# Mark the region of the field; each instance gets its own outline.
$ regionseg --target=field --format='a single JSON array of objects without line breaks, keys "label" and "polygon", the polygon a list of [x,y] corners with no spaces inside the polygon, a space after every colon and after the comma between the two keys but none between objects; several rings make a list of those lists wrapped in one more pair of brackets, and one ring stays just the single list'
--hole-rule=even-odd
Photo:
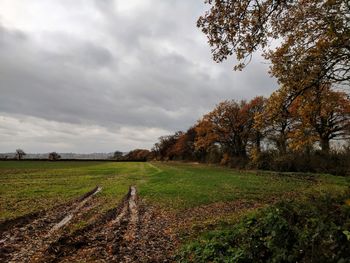
[{"label": "field", "polygon": [[[327,175],[295,174],[283,174],[266,172],[238,171],[226,168],[199,164],[169,163],[157,163],[73,162],[5,161],[0,163],[0,229],[3,260],[19,260],[29,255],[32,262],[38,262],[42,259],[47,262],[58,260],[65,262],[77,261],[87,257],[94,262],[94,256],[117,262],[116,255],[123,256],[123,261],[132,262],[134,255],[158,261],[170,255],[180,242],[179,236],[196,225],[227,221],[247,212],[273,203],[280,199],[297,198],[306,193],[327,191],[340,192],[346,189],[350,184],[346,178]],[[112,236],[109,241],[100,241],[99,235],[117,232],[124,238],[117,240]],[[148,248],[144,240],[154,239],[154,246]],[[136,247],[126,245],[131,239]],[[92,249],[88,244],[98,244]],[[82,196],[91,190],[90,194]],[[26,243],[22,240],[32,240]],[[83,248],[77,248],[78,243]],[[103,249],[106,245],[109,249]]]}]

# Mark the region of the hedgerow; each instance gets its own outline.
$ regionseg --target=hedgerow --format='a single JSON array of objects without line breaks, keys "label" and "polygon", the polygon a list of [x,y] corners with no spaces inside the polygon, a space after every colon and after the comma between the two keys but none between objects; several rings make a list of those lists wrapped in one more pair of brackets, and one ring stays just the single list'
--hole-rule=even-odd
[{"label": "hedgerow", "polygon": [[283,201],[252,215],[246,217],[228,229],[211,232],[202,235],[197,241],[193,241],[182,248],[176,257],[179,262],[276,262],[350,262],[350,193],[335,195],[323,194],[316,197],[312,195],[300,201]]}]

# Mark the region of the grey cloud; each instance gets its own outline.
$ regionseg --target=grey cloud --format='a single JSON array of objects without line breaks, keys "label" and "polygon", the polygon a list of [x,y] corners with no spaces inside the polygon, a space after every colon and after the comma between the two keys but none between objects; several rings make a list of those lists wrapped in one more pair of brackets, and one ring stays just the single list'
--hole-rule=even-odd
[{"label": "grey cloud", "polygon": [[[203,35],[195,28],[195,19],[204,11],[204,6],[201,2],[191,1],[171,1],[152,0],[148,5],[144,4],[132,13],[125,13],[118,11],[118,2],[106,0],[84,1],[100,15],[94,27],[78,35],[63,31],[40,31],[40,39],[35,32],[9,28],[5,23],[0,28],[0,112],[13,116],[33,116],[32,120],[42,124],[48,130],[56,127],[44,124],[44,120],[59,122],[67,129],[67,134],[77,132],[77,126],[83,128],[98,125],[111,141],[114,133],[116,144],[125,142],[125,136],[121,140],[121,130],[126,128],[135,132],[134,140],[128,136],[128,144],[148,147],[159,135],[159,131],[170,132],[187,128],[223,99],[248,99],[258,95],[268,95],[276,86],[276,82],[267,75],[267,66],[258,55],[244,72],[232,72],[233,61],[221,64],[214,63],[210,57],[210,50]],[[77,150],[82,149],[82,143],[71,134],[69,141]],[[80,23],[84,25],[91,16],[87,12]],[[59,143],[60,136],[56,135],[51,142]],[[1,128],[0,134],[8,134],[7,128]],[[140,136],[144,131],[153,131],[155,128],[158,132],[147,132],[147,136]],[[68,2],[62,2],[62,9],[67,8]],[[91,152],[96,144],[90,141]],[[47,147],[41,144],[38,151]],[[20,141],[23,134],[16,135]],[[71,125],[76,125],[69,131]],[[84,146],[84,151],[89,150]]]},{"label": "grey cloud", "polygon": [[45,59],[49,60],[54,61],[63,65],[70,65],[72,66],[77,65],[78,67],[87,68],[91,67],[94,71],[95,70],[101,67],[108,67],[113,63],[114,59],[113,54],[106,48],[97,45],[93,43],[83,43],[83,44],[69,49],[66,53],[62,53],[46,54]]},{"label": "grey cloud", "polygon": [[5,46],[8,42],[17,41],[25,41],[27,38],[25,34],[19,30],[10,30],[6,29],[0,22],[0,45]]},{"label": "grey cloud", "polygon": [[[40,145],[40,152],[48,152],[54,150],[62,152],[102,152],[107,150],[112,151],[116,149],[126,151],[132,148],[151,147],[153,143],[152,139],[161,135],[169,131],[153,128],[126,126],[120,129],[108,130],[106,128],[96,125],[90,125],[84,126],[73,124],[61,123],[53,121],[49,121],[34,117],[29,117],[18,114],[15,115],[11,114],[1,113],[0,131],[2,136],[1,147],[1,152],[10,152],[19,147],[24,149],[29,152],[36,152]],[[119,142],[114,139],[119,137]]]}]

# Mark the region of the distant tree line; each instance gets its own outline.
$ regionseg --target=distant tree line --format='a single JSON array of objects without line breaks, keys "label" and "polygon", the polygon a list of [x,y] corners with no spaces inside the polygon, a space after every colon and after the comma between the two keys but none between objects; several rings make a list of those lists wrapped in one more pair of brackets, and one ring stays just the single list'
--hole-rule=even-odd
[{"label": "distant tree line", "polygon": [[[2,154],[0,158],[0,159],[11,160],[11,159],[20,160],[24,159],[27,154],[26,153],[23,149],[16,149],[15,153],[14,154],[6,155]],[[51,161],[56,161],[62,158],[61,157],[57,152],[51,152],[47,154],[47,159]]]},{"label": "distant tree line", "polygon": [[[172,135],[162,136],[154,146],[151,153],[152,158],[159,160],[180,160],[222,164],[239,168],[269,169],[269,170],[315,172],[328,172],[338,174],[344,174],[349,173],[350,161],[349,139],[350,131],[350,99],[346,93],[332,89],[329,84],[325,84],[315,89],[308,89],[296,98],[291,97],[288,89],[283,86],[267,99],[263,97],[257,97],[249,101],[244,100],[240,101],[229,100],[219,103],[212,111],[205,115],[192,127],[185,132],[179,131]],[[342,147],[331,148],[331,141],[339,141]]]},{"label": "distant tree line", "polygon": [[[109,161],[107,160],[128,161],[146,161],[154,158],[153,157],[152,152],[146,149],[135,149],[125,154],[120,151],[115,151],[109,156],[105,158],[77,158],[71,157],[67,158],[63,158],[63,160],[102,160]],[[24,150],[18,149],[12,154],[0,154],[0,160],[21,160],[25,159],[30,160],[42,160],[57,161],[62,159],[62,157],[59,153],[55,152],[51,152],[46,154],[40,154],[40,158],[35,154],[26,154]]]},{"label": "distant tree line", "polygon": [[113,157],[114,160],[125,161],[147,161],[153,158],[152,154],[149,150],[145,149],[136,149],[132,150],[125,155],[121,152],[119,151],[115,151]]}]

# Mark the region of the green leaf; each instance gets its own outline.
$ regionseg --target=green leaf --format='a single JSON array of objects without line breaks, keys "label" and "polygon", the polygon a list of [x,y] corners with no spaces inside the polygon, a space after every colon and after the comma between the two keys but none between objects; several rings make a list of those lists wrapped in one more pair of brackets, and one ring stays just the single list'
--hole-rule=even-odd
[{"label": "green leaf", "polygon": [[345,229],[342,233],[346,236],[348,241],[350,241],[350,232],[346,230]]}]

